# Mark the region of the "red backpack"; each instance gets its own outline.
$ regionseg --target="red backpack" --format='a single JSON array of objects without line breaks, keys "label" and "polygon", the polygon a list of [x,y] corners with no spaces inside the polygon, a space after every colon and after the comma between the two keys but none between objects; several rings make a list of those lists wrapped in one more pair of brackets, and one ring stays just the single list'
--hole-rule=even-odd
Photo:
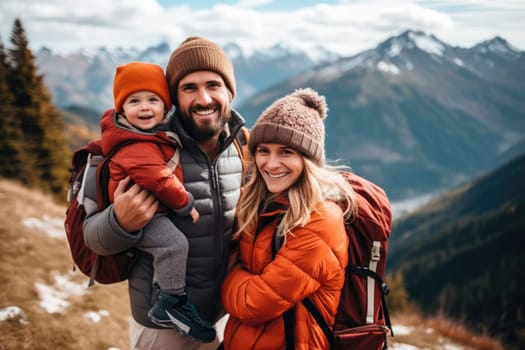
[{"label": "red backpack", "polygon": [[[317,321],[329,341],[331,349],[336,350],[361,349],[372,350],[387,349],[387,334],[393,334],[385,298],[389,291],[383,280],[386,264],[388,241],[391,231],[391,206],[385,191],[371,182],[350,172],[343,172],[343,176],[352,186],[356,194],[358,210],[357,217],[351,222],[345,225],[346,231],[349,237],[349,260],[334,328],[330,328],[316,307],[308,297],[301,301]],[[294,350],[293,328],[294,308],[284,313],[286,350]]]},{"label": "red backpack", "polygon": [[94,281],[104,284],[116,283],[127,279],[135,261],[137,251],[131,250],[108,256],[99,256],[85,245],[83,234],[83,222],[86,216],[86,210],[84,200],[84,192],[85,186],[94,185],[87,182],[87,169],[96,167],[96,176],[97,210],[102,210],[109,205],[109,196],[107,190],[109,175],[108,161],[115,152],[123,146],[130,143],[123,143],[113,149],[107,157],[103,156],[100,139],[89,143],[74,152],[67,194],[68,206],[64,223],[66,234],[74,264],[73,268],[78,267],[81,272],[90,278],[88,286],[94,285]]},{"label": "red backpack", "polygon": [[387,349],[387,334],[393,334],[385,298],[389,290],[383,280],[385,271],[389,237],[392,223],[391,206],[385,191],[378,186],[367,180],[352,173],[348,172],[343,174],[346,179],[352,186],[357,196],[358,214],[354,221],[345,226],[350,239],[349,248],[349,263],[347,269],[347,275],[343,288],[334,330],[334,349]]}]

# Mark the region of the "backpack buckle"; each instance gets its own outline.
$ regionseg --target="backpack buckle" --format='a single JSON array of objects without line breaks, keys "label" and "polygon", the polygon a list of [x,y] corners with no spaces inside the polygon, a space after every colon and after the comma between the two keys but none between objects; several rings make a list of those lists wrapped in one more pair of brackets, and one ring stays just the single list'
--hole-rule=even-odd
[{"label": "backpack buckle", "polygon": [[371,261],[379,261],[380,259],[381,254],[380,253],[380,242],[378,241],[374,241],[372,246],[371,249]]}]

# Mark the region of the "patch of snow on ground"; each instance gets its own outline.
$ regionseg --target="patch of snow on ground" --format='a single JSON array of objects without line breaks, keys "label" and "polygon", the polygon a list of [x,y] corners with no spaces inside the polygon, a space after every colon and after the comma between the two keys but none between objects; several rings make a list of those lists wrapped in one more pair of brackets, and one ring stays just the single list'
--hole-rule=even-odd
[{"label": "patch of snow on ground", "polygon": [[416,347],[416,346],[411,345],[407,344],[394,342],[393,344],[389,343],[388,348],[388,349],[395,350],[432,350],[430,349],[424,348],[426,349]]},{"label": "patch of snow on ground", "polygon": [[35,286],[39,294],[41,300],[39,305],[49,313],[62,313],[70,304],[66,299],[68,295],[65,293],[54,288],[54,287],[46,285],[42,283],[36,283]]},{"label": "patch of snow on ground", "polygon": [[8,306],[0,310],[0,322],[5,321],[12,319],[19,318],[19,322],[22,324],[27,324],[26,316],[23,310],[20,308],[16,306]]},{"label": "patch of snow on ground", "polygon": [[86,293],[86,287],[80,284],[71,281],[67,275],[55,275],[55,285],[51,286],[38,282],[34,284],[39,294],[40,300],[40,306],[49,313],[61,313],[71,304],[66,300],[73,295],[82,295]]},{"label": "patch of snow on ground", "polygon": [[92,322],[95,323],[99,323],[102,318],[103,317],[107,317],[109,316],[109,312],[106,310],[100,310],[98,311],[94,311],[86,312],[84,315],[84,316],[87,320]]},{"label": "patch of snow on ground", "polygon": [[27,218],[22,221],[23,225],[29,228],[39,230],[45,233],[49,236],[53,238],[65,238],[64,224],[64,220],[62,218],[52,217],[45,215],[41,219],[33,217]]},{"label": "patch of snow on ground", "polygon": [[393,328],[393,334],[396,335],[409,335],[413,333],[414,329],[414,327],[410,327],[401,325],[394,325]]}]

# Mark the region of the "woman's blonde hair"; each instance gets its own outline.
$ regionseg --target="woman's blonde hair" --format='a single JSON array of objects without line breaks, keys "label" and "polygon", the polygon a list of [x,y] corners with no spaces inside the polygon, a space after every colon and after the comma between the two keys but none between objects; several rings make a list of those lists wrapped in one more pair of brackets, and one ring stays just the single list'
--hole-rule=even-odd
[{"label": "woman's blonde hair", "polygon": [[[293,228],[304,226],[310,220],[311,214],[319,203],[325,203],[328,199],[339,203],[344,210],[346,220],[352,220],[357,212],[355,194],[351,186],[340,174],[341,167],[330,166],[326,165],[322,167],[303,156],[304,168],[303,172],[287,192],[289,207],[279,225],[278,234],[284,236],[284,241]],[[256,166],[253,156],[247,167],[247,182],[242,190],[237,209],[237,218],[238,228],[235,237],[244,231],[249,234],[254,234],[257,227],[259,216],[269,204],[279,196],[268,192],[264,181]]]}]

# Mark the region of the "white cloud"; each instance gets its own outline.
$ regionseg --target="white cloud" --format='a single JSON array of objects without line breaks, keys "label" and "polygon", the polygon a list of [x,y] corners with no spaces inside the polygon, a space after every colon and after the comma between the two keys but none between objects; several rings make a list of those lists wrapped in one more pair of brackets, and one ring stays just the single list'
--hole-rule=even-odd
[{"label": "white cloud", "polygon": [[113,47],[133,47],[143,48],[164,41],[174,47],[191,35],[201,35],[222,44],[234,41],[246,49],[265,48],[280,42],[306,48],[322,45],[346,55],[353,54],[373,47],[390,36],[399,34],[406,29],[420,30],[434,34],[449,44],[468,47],[499,34],[521,49],[525,48],[525,37],[522,33],[522,25],[525,15],[525,1],[436,1],[428,0],[396,2],[380,0],[372,1],[343,1],[310,5],[286,11],[257,11],[258,6],[272,4],[271,0],[239,0],[236,5],[214,4],[204,9],[192,9],[191,3],[174,5],[164,8],[155,0],[142,0],[138,1],[116,0],[71,1],[61,0],[35,1],[3,0],[0,4],[0,31],[4,45],[9,46],[7,42],[15,17],[20,17],[32,48],[37,49],[44,45],[58,51],[69,51],[81,48],[93,49],[100,46]]}]

